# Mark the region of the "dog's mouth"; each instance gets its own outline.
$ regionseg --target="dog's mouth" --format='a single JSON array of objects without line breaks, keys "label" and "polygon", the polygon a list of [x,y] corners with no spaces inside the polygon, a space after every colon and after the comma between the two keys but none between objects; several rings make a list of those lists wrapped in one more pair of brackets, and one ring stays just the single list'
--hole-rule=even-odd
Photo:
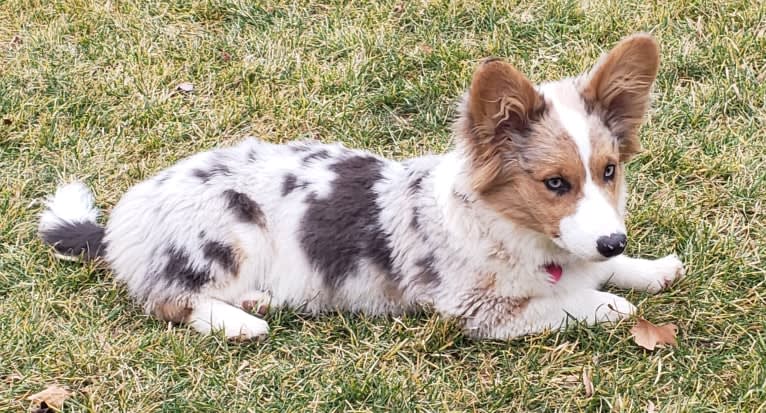
[{"label": "dog's mouth", "polygon": [[561,278],[563,274],[563,269],[561,265],[554,263],[549,263],[545,265],[544,264],[543,268],[550,276],[549,280],[552,284],[556,284]]}]

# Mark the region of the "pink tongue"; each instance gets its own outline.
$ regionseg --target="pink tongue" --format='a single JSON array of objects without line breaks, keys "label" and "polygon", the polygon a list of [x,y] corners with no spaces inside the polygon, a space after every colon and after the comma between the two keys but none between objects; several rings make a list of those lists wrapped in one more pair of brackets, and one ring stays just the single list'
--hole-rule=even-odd
[{"label": "pink tongue", "polygon": [[546,271],[551,275],[551,282],[555,284],[559,281],[562,275],[563,270],[561,266],[556,264],[547,264],[545,267]]}]

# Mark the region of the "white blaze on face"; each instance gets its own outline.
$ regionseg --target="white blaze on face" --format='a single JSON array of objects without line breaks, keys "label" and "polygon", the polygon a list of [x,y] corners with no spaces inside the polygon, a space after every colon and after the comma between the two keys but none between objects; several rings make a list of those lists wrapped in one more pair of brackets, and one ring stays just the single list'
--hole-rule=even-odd
[{"label": "white blaze on face", "polygon": [[605,258],[597,249],[597,240],[602,237],[608,237],[613,234],[625,234],[625,228],[621,215],[608,200],[603,191],[594,182],[590,169],[591,145],[589,130],[585,117],[585,113],[559,104],[554,107],[563,126],[569,135],[575,142],[585,169],[585,181],[582,186],[583,190],[582,197],[578,202],[575,212],[561,220],[559,225],[560,233],[559,245],[575,255],[588,260],[601,260]]},{"label": "white blaze on face", "polygon": [[582,200],[578,202],[576,212],[560,221],[561,246],[576,255],[586,259],[599,260],[606,258],[597,250],[597,240],[602,237],[607,237],[615,233],[625,234],[624,224],[613,207],[602,194],[601,190],[590,181],[585,184]]}]

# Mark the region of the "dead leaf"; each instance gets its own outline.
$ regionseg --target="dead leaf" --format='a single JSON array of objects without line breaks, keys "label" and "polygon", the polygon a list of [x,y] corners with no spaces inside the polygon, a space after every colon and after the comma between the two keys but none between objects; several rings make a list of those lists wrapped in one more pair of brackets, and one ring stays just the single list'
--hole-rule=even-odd
[{"label": "dead leaf", "polygon": [[176,90],[187,93],[191,92],[195,89],[194,88],[193,84],[188,82],[184,82],[177,85]]},{"label": "dead leaf", "polygon": [[71,396],[71,392],[67,389],[58,385],[54,384],[49,386],[44,390],[30,396],[27,399],[37,403],[41,403],[41,409],[43,403],[58,410],[62,408],[65,400]]},{"label": "dead leaf", "polygon": [[647,413],[656,413],[656,409],[654,404],[652,401],[648,401],[647,406]]},{"label": "dead leaf", "polygon": [[13,121],[9,118],[3,118],[2,121],[3,124],[6,125],[11,125]]},{"label": "dead leaf", "polygon": [[231,54],[225,51],[221,52],[221,60],[224,62],[229,62],[231,59]]},{"label": "dead leaf", "polygon": [[589,369],[583,369],[582,377],[582,381],[585,389],[585,396],[588,398],[592,397],[594,393],[594,386],[590,377],[590,374]]},{"label": "dead leaf", "polygon": [[23,41],[21,37],[17,35],[15,35],[10,42],[10,45],[16,47],[14,46],[19,46],[23,44]]},{"label": "dead leaf", "polygon": [[658,326],[638,316],[637,323],[630,331],[636,344],[648,350],[653,350],[658,346],[662,346],[666,345],[677,346],[676,340],[677,328],[676,324],[666,324]]},{"label": "dead leaf", "polygon": [[393,7],[392,11],[397,14],[402,12],[403,11],[405,6],[403,2],[399,2]]}]

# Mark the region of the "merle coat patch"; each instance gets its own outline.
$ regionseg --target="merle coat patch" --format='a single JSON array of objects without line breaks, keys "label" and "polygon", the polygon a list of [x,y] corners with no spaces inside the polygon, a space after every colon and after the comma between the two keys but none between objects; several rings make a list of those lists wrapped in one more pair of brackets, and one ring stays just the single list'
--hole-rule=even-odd
[{"label": "merle coat patch", "polygon": [[266,221],[265,216],[258,203],[245,194],[232,190],[226,190],[223,194],[227,201],[227,205],[230,210],[235,213],[238,219],[244,222],[253,223],[263,228],[266,226]]},{"label": "merle coat patch", "polygon": [[301,223],[301,244],[312,264],[321,271],[327,284],[337,288],[356,269],[362,259],[368,259],[392,278],[397,278],[394,272],[392,253],[386,234],[382,231],[379,220],[380,208],[376,202],[376,194],[373,188],[375,184],[381,180],[382,161],[372,156],[354,156],[337,161],[328,168],[338,175],[332,183],[332,192],[325,198],[318,198],[313,194],[307,201],[309,205]]},{"label": "merle coat patch", "polygon": [[210,281],[210,275],[209,266],[204,266],[200,268],[192,264],[189,254],[185,251],[176,247],[171,247],[166,252],[166,264],[163,270],[163,275],[167,280],[176,282],[193,291],[197,291]]}]

